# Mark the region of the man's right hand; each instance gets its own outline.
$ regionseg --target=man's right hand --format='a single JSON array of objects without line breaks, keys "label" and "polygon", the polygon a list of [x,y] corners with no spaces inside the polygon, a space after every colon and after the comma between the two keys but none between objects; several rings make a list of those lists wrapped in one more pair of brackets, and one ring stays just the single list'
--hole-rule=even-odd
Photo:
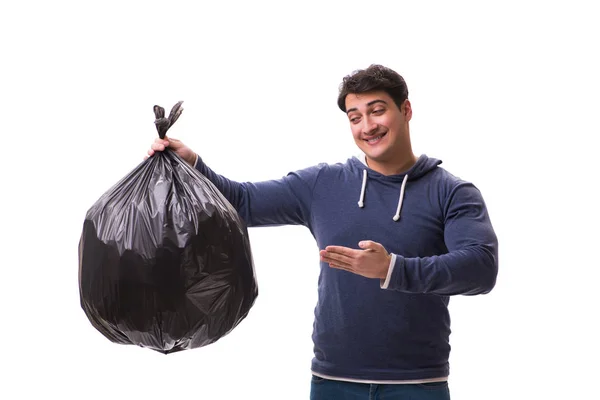
[{"label": "man's right hand", "polygon": [[150,149],[148,151],[148,156],[145,157],[145,159],[154,155],[158,151],[164,151],[166,147],[170,147],[173,151],[183,159],[191,166],[193,166],[196,160],[197,155],[192,150],[177,139],[169,138],[166,135],[164,139],[156,138]]}]

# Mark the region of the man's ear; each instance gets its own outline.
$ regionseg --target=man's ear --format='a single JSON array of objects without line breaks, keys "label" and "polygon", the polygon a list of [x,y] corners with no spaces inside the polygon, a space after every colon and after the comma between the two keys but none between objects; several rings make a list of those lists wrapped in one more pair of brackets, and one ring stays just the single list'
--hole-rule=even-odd
[{"label": "man's ear", "polygon": [[407,98],[402,104],[401,109],[401,111],[405,117],[405,118],[408,122],[412,117],[412,107],[410,102]]}]

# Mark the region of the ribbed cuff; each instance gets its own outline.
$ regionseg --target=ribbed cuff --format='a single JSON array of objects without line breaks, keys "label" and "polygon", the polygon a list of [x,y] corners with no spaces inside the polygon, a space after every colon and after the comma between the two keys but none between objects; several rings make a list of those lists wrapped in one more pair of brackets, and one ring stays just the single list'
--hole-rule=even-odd
[{"label": "ribbed cuff", "polygon": [[383,289],[388,289],[392,274],[395,265],[396,259],[396,255],[392,253],[391,255],[391,259],[390,264],[388,268],[388,272],[385,280],[382,279],[380,283],[380,287]]}]

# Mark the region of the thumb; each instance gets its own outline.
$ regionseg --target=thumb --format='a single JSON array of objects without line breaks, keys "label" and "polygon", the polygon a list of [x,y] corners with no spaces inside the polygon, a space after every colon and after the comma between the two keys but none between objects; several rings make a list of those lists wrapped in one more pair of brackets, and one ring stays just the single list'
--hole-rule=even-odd
[{"label": "thumb", "polygon": [[181,143],[179,140],[169,137],[166,135],[165,134],[164,140],[165,140],[169,143],[169,147],[170,147],[174,150],[176,150],[181,147]]},{"label": "thumb", "polygon": [[380,244],[373,241],[367,240],[359,242],[359,247],[366,250],[371,250],[375,251],[378,250],[382,250],[383,246]]}]

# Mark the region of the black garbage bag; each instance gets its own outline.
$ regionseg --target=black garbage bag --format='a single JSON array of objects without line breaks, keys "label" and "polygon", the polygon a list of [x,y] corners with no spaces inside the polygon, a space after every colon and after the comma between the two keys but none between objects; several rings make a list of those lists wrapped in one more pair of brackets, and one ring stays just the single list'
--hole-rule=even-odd
[{"label": "black garbage bag", "polygon": [[[104,194],[87,212],[79,245],[79,286],[81,306],[92,325],[113,343],[139,345],[165,354],[204,346],[215,342],[230,332],[247,316],[258,294],[255,271],[246,227],[234,208],[208,180],[168,148],[144,161]],[[154,106],[156,127],[162,139],[183,110],[179,101],[166,119],[163,107]]]}]

